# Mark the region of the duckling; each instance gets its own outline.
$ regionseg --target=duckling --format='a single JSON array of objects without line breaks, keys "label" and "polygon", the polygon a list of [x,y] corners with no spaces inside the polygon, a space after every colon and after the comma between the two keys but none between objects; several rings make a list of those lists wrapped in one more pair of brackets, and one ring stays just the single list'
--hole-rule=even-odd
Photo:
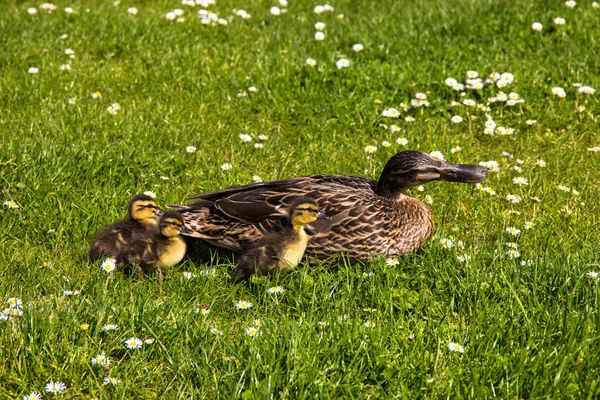
[{"label": "duckling", "polygon": [[105,227],[93,237],[88,254],[91,261],[94,262],[103,257],[109,257],[116,258],[121,249],[137,237],[144,235],[150,232],[158,232],[158,222],[156,218],[156,212],[158,208],[157,202],[151,197],[143,194],[141,194],[132,198],[129,204],[129,219],[116,222]]},{"label": "duckling", "polygon": [[137,271],[143,275],[153,270],[156,271],[160,284],[163,274],[163,268],[168,268],[180,262],[186,254],[186,243],[180,234],[187,231],[181,214],[177,212],[171,211],[163,214],[159,222],[159,233],[147,233],[131,241],[128,245],[123,247],[116,258],[118,269],[122,270],[129,266],[134,266]]},{"label": "duckling", "polygon": [[302,259],[308,243],[309,237],[318,233],[314,228],[309,225],[319,219],[329,219],[327,215],[319,211],[317,202],[309,197],[301,197],[293,202],[288,212],[280,211],[285,217],[278,229],[267,234],[248,250],[241,254],[237,268],[233,275],[233,281],[238,282],[248,279],[254,273],[263,275],[273,270],[287,270],[295,268]]}]

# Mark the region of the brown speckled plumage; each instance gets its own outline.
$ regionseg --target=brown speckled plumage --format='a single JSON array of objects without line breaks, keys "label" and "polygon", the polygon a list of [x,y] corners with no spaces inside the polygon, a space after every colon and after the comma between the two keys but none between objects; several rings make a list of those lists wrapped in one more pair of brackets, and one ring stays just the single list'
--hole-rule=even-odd
[{"label": "brown speckled plumage", "polygon": [[316,199],[320,210],[330,216],[331,220],[318,220],[312,225],[318,232],[309,242],[306,254],[313,260],[320,260],[339,253],[347,254],[354,259],[366,261],[379,252],[392,257],[410,253],[421,247],[431,235],[433,228],[432,214],[423,203],[405,193],[406,189],[427,182],[440,179],[463,182],[479,182],[487,176],[485,168],[474,165],[453,165],[417,151],[406,151],[397,154],[388,162],[378,181],[360,177],[333,175],[317,175],[253,184],[192,196],[200,201],[188,206],[172,206],[182,213],[186,225],[192,232],[189,236],[200,238],[214,245],[238,252],[247,248],[273,229],[281,217],[280,209],[288,209],[294,199],[300,196],[309,195]]}]

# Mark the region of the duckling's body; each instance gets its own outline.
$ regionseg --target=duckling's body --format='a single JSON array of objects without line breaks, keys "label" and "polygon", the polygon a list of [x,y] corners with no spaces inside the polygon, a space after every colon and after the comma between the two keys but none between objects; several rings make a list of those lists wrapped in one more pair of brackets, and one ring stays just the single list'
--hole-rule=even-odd
[{"label": "duckling's body", "polygon": [[236,251],[242,251],[252,246],[277,224],[280,216],[277,209],[289,207],[294,198],[311,193],[318,198],[319,208],[332,217],[329,221],[319,220],[313,224],[319,233],[309,241],[307,252],[313,262],[337,254],[345,254],[356,260],[367,261],[375,254],[380,253],[390,256],[409,254],[422,246],[431,236],[433,229],[433,215],[424,203],[406,193],[409,188],[437,180],[472,183],[480,182],[487,177],[486,168],[476,165],[452,164],[434,158],[420,151],[405,151],[397,154],[388,161],[378,181],[360,177],[340,175],[317,175],[251,184],[192,196],[200,201],[189,206],[168,206],[178,209],[183,215],[187,225],[192,232],[188,235],[202,239],[214,245]]},{"label": "duckling's body", "polygon": [[247,279],[254,273],[261,275],[274,270],[287,270],[295,268],[301,261],[309,241],[309,232],[315,235],[314,228],[310,228],[306,225],[314,222],[319,218],[327,218],[323,213],[319,213],[318,206],[315,200],[304,197],[294,202],[289,210],[289,214],[274,231],[267,234],[239,257],[238,266],[233,277],[236,282]]},{"label": "duckling's body", "polygon": [[134,266],[136,270],[143,274],[154,271],[156,272],[160,280],[163,274],[163,268],[168,268],[180,262],[185,255],[187,247],[185,242],[180,234],[184,228],[184,222],[182,216],[176,212],[166,212],[161,218],[159,222],[159,233],[149,232],[137,238],[121,249],[116,259],[119,269],[123,269],[129,266]]},{"label": "duckling's body", "polygon": [[88,254],[92,262],[104,257],[109,257],[116,258],[121,250],[134,240],[145,235],[158,232],[158,222],[156,218],[156,212],[158,205],[154,199],[146,195],[139,195],[132,198],[129,204],[129,219],[116,222],[105,227],[93,237]]}]

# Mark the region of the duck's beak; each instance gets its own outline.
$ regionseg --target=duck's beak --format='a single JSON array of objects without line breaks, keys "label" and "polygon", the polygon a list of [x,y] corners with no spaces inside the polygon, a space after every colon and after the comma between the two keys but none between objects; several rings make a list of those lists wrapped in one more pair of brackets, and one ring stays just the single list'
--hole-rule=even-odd
[{"label": "duck's beak", "polygon": [[319,211],[317,217],[317,219],[325,219],[329,220],[332,218],[323,212]]},{"label": "duck's beak", "polygon": [[189,229],[186,225],[183,225],[182,228],[181,232],[184,234],[189,234],[193,233],[193,231]]},{"label": "duck's beak", "polygon": [[440,167],[441,179],[452,182],[475,183],[480,182],[486,179],[488,174],[486,168],[480,165],[464,164],[448,164],[441,168]]}]

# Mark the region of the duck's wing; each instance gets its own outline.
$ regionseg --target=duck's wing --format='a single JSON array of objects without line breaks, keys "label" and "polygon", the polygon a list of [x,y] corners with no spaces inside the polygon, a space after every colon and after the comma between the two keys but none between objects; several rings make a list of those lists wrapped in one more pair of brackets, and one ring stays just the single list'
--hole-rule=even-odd
[{"label": "duck's wing", "polygon": [[[209,193],[195,195],[189,198],[199,200],[198,206],[210,204],[231,218],[250,223],[280,217],[283,210],[287,210],[296,198],[303,196],[313,196],[325,213],[333,213],[332,217],[344,210],[332,209],[334,205],[339,204],[339,198],[359,190],[373,192],[376,182],[365,178],[337,175],[313,175],[313,176],[293,178],[282,180],[258,183],[237,187],[233,187]],[[334,197],[336,201],[329,201]],[[327,220],[323,220],[322,225]]]}]

